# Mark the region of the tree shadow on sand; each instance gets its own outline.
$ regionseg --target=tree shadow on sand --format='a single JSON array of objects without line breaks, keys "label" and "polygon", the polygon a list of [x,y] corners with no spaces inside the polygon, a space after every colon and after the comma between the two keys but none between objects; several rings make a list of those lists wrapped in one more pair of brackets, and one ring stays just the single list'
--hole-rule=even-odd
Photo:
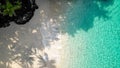
[{"label": "tree shadow on sand", "polygon": [[101,18],[105,19],[103,20],[109,19],[109,15],[108,17],[109,11],[108,12],[105,8],[111,5],[113,5],[114,1],[115,0],[75,0],[75,1],[72,5],[68,10],[65,15],[65,17],[66,17],[64,22],[62,24],[63,33],[68,33],[70,35],[74,36],[74,35],[76,32],[77,31],[81,29],[87,32],[88,30],[94,26],[94,22],[93,24],[95,18],[98,17],[99,19]]},{"label": "tree shadow on sand", "polygon": [[4,33],[0,33],[0,68],[14,68],[10,65],[14,65],[14,63],[23,68],[30,68],[34,61],[34,57],[31,55],[36,55],[36,54],[38,50],[42,50],[45,48],[42,46],[42,42],[40,40],[41,38],[39,32],[37,33],[39,34],[35,34],[30,31],[35,30],[34,28],[28,27],[17,27],[16,29],[12,29],[9,33],[7,30],[9,29],[2,29],[4,30],[0,29],[2,30],[0,31]]},{"label": "tree shadow on sand", "polygon": [[39,60],[40,65],[39,63],[40,67],[41,68],[56,68],[55,63],[56,63],[55,60],[49,60],[49,59],[46,61],[44,60],[42,56],[38,56]]},{"label": "tree shadow on sand", "polygon": [[[42,41],[41,41],[42,39],[40,29],[40,25],[42,25],[38,22],[40,22],[39,19],[39,14],[37,19],[35,19],[35,16],[29,21],[30,22],[24,25],[17,25],[11,22],[11,26],[9,27],[4,28],[0,28],[0,68],[15,68],[17,67],[12,67],[12,65],[16,64],[22,68],[31,68],[32,64],[33,66],[34,58],[36,58],[32,55],[37,55],[35,54],[39,53],[40,49],[42,51],[44,48],[43,44],[42,46]],[[36,20],[33,20],[34,19]]]}]

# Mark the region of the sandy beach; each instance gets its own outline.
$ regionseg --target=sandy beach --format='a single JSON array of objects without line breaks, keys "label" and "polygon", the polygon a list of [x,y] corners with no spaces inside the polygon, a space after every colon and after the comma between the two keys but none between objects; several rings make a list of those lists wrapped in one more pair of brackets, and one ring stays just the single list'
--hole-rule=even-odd
[{"label": "sandy beach", "polygon": [[62,53],[63,45],[64,45],[63,43],[66,39],[65,35],[63,33],[63,35],[61,34],[60,25],[61,20],[63,20],[62,14],[64,11],[66,5],[67,7],[67,2],[62,1],[50,0],[52,1],[46,0],[36,0],[36,2],[39,7],[40,8],[36,10],[34,16],[27,24],[23,25],[17,25],[12,22],[11,21],[11,26],[6,28],[1,28],[0,31],[0,68],[61,68],[60,65],[61,59],[63,59],[64,54]]}]

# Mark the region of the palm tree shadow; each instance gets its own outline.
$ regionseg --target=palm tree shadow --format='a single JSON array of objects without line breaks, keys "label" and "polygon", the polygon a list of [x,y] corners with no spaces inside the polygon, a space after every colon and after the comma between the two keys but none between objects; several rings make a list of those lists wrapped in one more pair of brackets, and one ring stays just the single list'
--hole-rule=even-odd
[{"label": "palm tree shadow", "polygon": [[44,60],[42,56],[38,56],[40,68],[46,68],[44,67],[51,68],[56,68],[55,63],[56,63],[55,60],[49,60],[49,58],[46,62],[45,58]]},{"label": "palm tree shadow", "polygon": [[55,64],[55,60],[50,60],[49,62],[49,66],[47,67],[51,68],[55,68],[57,67],[53,64]]},{"label": "palm tree shadow", "polygon": [[42,63],[44,64],[39,67],[42,68],[46,68],[44,67],[51,68],[55,68],[57,67],[53,64],[55,64],[55,60],[50,60],[46,63],[47,62]]},{"label": "palm tree shadow", "polygon": [[1,44],[0,49],[0,51],[4,53],[0,53],[0,67],[3,68],[11,68],[11,64],[13,64],[13,62],[17,64],[23,68],[27,68],[31,67],[32,63],[33,65],[34,57],[29,56],[31,55],[34,55],[35,53],[35,49],[32,47],[26,47],[28,46],[23,47],[17,46],[19,47],[14,47],[14,45],[2,46]]},{"label": "palm tree shadow", "polygon": [[81,29],[87,32],[88,30],[94,26],[94,22],[93,24],[95,18],[98,17],[99,19],[102,18],[105,20],[109,19],[110,18],[108,14],[109,12],[109,11],[105,9],[107,7],[111,5],[113,5],[114,1],[115,0],[76,0],[76,2],[74,2],[72,7],[69,9],[68,10],[65,15],[66,17],[65,21],[62,24],[63,33],[67,33],[73,36],[75,35],[73,34],[77,33],[75,32]]}]

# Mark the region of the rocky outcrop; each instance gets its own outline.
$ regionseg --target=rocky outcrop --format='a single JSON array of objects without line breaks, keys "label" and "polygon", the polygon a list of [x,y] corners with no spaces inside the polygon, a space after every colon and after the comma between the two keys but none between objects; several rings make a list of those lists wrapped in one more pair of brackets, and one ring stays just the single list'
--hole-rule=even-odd
[{"label": "rocky outcrop", "polygon": [[[0,29],[2,27],[6,27],[10,25],[10,21],[11,23],[12,21],[16,23],[17,24],[24,24],[28,22],[29,22],[29,21],[33,16],[36,8],[37,10],[38,8],[38,7],[35,2],[35,0],[20,0],[22,4],[21,3],[22,7],[20,9],[15,11],[16,15],[11,17],[8,15],[2,16],[4,15],[0,14]],[[14,3],[15,0],[10,0],[11,3]],[[3,1],[5,0],[2,0],[1,3],[5,3]]]}]

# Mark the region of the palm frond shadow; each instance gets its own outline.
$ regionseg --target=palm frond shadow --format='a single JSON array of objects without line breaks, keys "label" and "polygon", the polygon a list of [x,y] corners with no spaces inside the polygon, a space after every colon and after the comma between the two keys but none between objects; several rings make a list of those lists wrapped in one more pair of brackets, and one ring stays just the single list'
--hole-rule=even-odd
[{"label": "palm frond shadow", "polygon": [[46,68],[44,67],[51,68],[56,68],[55,63],[56,63],[55,60],[51,60],[45,61],[42,56],[37,57],[39,58],[39,62],[40,68]]}]

